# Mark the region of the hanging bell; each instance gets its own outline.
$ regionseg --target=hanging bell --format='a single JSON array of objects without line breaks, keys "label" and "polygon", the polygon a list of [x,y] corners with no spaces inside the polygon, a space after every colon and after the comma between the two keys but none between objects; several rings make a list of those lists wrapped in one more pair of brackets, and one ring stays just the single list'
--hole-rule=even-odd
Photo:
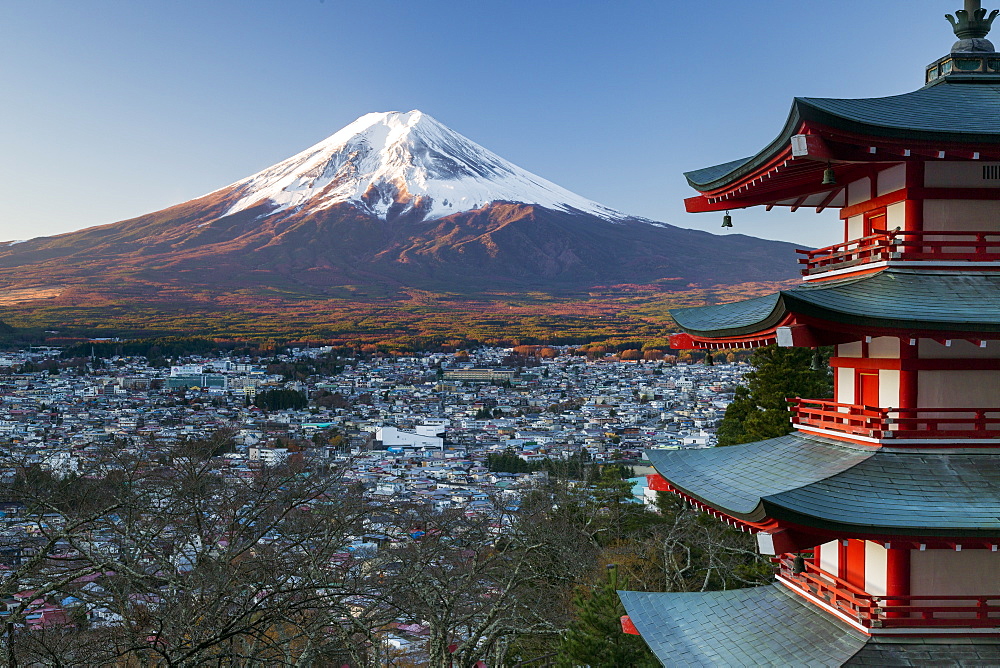
[{"label": "hanging bell", "polygon": [[814,348],[812,360],[810,366],[810,370],[817,371],[823,368],[823,363],[820,351],[818,348]]},{"label": "hanging bell", "polygon": [[824,171],[822,182],[822,185],[836,185],[837,181],[835,173],[829,162],[827,167]]},{"label": "hanging bell", "polygon": [[732,217],[728,210],[727,210],[723,218],[722,227],[725,228],[733,228]]}]

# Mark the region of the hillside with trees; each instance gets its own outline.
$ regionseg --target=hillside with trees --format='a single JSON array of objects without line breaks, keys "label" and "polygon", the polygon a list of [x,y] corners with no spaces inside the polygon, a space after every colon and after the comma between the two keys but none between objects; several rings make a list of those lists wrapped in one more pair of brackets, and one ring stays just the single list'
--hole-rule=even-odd
[{"label": "hillside with trees", "polygon": [[0,660],[9,665],[343,665],[362,666],[407,665],[380,640],[397,625],[420,629],[422,666],[500,665],[555,653],[567,665],[584,660],[588,634],[598,633],[594,616],[616,611],[608,598],[606,564],[614,562],[623,582],[636,589],[692,591],[760,582],[768,573],[745,537],[671,499],[661,498],[657,513],[632,502],[625,469],[618,466],[584,466],[581,481],[555,477],[524,492],[515,506],[500,494],[476,511],[433,512],[423,503],[384,506],[361,488],[343,481],[341,468],[316,467],[307,460],[238,477],[226,474],[218,458],[231,435],[223,432],[209,440],[188,442],[150,458],[110,447],[85,470],[60,475],[31,464],[3,486],[6,511],[16,513],[23,531],[4,536],[0,596],[6,601],[8,634],[0,635]]}]

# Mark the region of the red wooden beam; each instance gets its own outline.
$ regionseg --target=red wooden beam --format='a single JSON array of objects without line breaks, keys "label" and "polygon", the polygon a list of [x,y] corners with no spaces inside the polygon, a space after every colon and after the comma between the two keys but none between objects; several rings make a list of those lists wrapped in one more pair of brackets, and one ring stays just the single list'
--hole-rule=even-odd
[{"label": "red wooden beam", "polygon": [[791,212],[796,212],[807,199],[811,195],[806,195],[798,198],[791,207]]},{"label": "red wooden beam", "polygon": [[646,476],[648,488],[656,491],[669,492],[673,491],[673,489],[667,480],[661,474],[651,474]]},{"label": "red wooden beam", "polygon": [[820,213],[827,208],[834,199],[841,193],[846,192],[846,187],[841,187],[841,188],[832,190],[828,195],[816,208],[816,213]]},{"label": "red wooden beam", "polygon": [[826,162],[834,159],[835,156],[821,136],[816,134],[799,134],[793,136],[790,141],[792,154],[793,157]]}]

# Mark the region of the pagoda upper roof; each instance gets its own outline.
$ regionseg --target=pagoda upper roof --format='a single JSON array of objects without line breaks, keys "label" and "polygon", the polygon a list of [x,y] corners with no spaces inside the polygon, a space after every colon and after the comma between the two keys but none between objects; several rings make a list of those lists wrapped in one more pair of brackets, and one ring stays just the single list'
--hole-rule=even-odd
[{"label": "pagoda upper roof", "polygon": [[946,639],[870,637],[821,610],[782,585],[723,591],[690,593],[655,593],[620,591],[619,595],[632,622],[658,659],[666,665],[679,667],[728,665],[737,666],[863,666],[992,665],[1000,664],[1000,643],[991,638],[950,638]]},{"label": "pagoda upper roof", "polygon": [[[1000,84],[996,81],[942,81],[906,94],[876,98],[845,99],[831,98],[795,98],[781,133],[756,155],[685,173],[689,184],[704,195],[688,200],[688,211],[701,211],[779,203],[800,195],[831,193],[830,206],[843,206],[834,196],[842,187],[822,187],[819,177],[831,160],[842,184],[851,180],[860,163],[902,161],[908,156],[924,154],[921,159],[1000,159]],[[830,153],[822,157],[796,157],[791,149],[792,137],[801,134],[815,134],[827,143]]]},{"label": "pagoda upper roof", "polygon": [[886,535],[944,537],[995,537],[1000,529],[1000,448],[977,452],[874,449],[796,433],[787,436],[737,446],[669,451],[651,450],[646,453],[653,466],[675,489],[706,505],[744,522],[757,523],[775,520],[847,535]]},{"label": "pagoda upper roof", "polygon": [[932,143],[967,143],[979,145],[1000,142],[1000,86],[960,82],[927,87],[906,94],[876,98],[843,99],[833,98],[795,98],[787,121],[781,133],[771,144],[754,156],[685,173],[691,186],[703,192],[723,186],[747,172],[755,165],[763,164],[776,150],[786,147],[793,136],[799,132],[803,122],[813,121],[829,128],[841,129],[854,134]]},{"label": "pagoda upper roof", "polygon": [[926,331],[982,333],[1000,332],[1000,273],[978,273],[951,271],[929,272],[896,268],[888,268],[881,271],[837,280],[807,283],[769,295],[733,303],[670,310],[677,324],[690,335],[707,338],[721,338],[747,336],[767,331],[797,315],[845,325],[906,331]]}]

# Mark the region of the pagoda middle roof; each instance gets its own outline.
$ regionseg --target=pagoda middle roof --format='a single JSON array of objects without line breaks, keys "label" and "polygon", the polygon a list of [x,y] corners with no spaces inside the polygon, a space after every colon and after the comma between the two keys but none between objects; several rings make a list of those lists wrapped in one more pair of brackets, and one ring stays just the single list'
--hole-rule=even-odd
[{"label": "pagoda middle roof", "polygon": [[917,143],[960,145],[967,144],[979,146],[1000,143],[1000,86],[981,83],[943,83],[900,95],[876,98],[847,99],[827,98],[795,98],[784,127],[778,137],[756,155],[685,173],[690,185],[703,193],[724,187],[759,167],[789,145],[792,136],[800,132],[803,124],[810,123],[856,135],[906,141]]},{"label": "pagoda middle roof", "polygon": [[682,493],[740,520],[759,523],[772,518],[824,530],[855,534],[955,537],[991,537],[1000,533],[1000,450],[943,453],[937,451],[858,447],[823,438],[794,433],[786,436],[737,446],[669,451],[652,450],[645,453],[657,471]]},{"label": "pagoda middle roof", "polygon": [[779,583],[767,586],[724,591],[661,593],[619,591],[619,596],[631,620],[644,640],[663,665],[672,667],[759,666],[1000,666],[1000,643],[994,638],[935,638],[868,636],[821,610]]},{"label": "pagoda middle roof", "polygon": [[792,313],[854,326],[910,330],[939,330],[943,332],[1000,332],[1000,273],[940,272],[924,272],[908,269],[888,268],[881,271],[843,279],[803,284],[774,294],[733,303],[670,310],[678,325],[689,334],[707,338],[745,336],[770,330]]}]

